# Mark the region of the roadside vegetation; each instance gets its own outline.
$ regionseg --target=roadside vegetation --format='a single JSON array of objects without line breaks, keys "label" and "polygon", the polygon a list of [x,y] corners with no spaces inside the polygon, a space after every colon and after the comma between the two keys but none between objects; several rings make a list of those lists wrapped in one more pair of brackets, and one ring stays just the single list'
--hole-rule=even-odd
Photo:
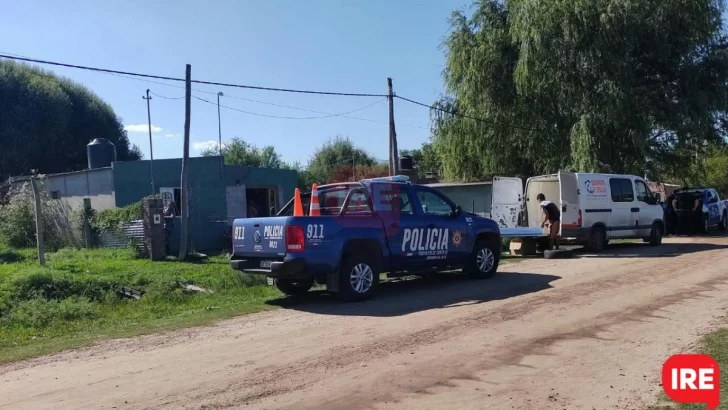
[{"label": "roadside vegetation", "polygon": [[[728,326],[715,331],[703,337],[700,342],[698,351],[711,356],[718,362],[721,372],[720,376],[721,384],[721,394],[720,392],[721,402],[718,408],[720,410],[724,410],[728,409],[728,383],[724,382],[728,379]],[[662,392],[657,405],[651,407],[650,410],[701,410],[705,409],[705,404],[681,404],[677,405],[673,402]]]},{"label": "roadside vegetation", "polygon": [[[88,250],[62,249],[54,253],[47,253],[47,267],[38,267],[34,249],[18,251],[0,244],[0,364],[80,346],[105,338],[125,337],[188,326],[203,325],[223,318],[274,308],[264,302],[281,296],[276,289],[265,285],[265,278],[242,277],[230,268],[224,255],[197,263],[186,263],[174,261],[158,262],[136,258],[132,249],[100,249]],[[207,291],[185,289],[187,285],[193,285]]]}]

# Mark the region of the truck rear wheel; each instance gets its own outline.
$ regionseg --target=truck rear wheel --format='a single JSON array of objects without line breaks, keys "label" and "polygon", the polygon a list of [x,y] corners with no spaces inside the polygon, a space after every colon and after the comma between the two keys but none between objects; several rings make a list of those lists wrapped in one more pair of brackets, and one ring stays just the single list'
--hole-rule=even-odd
[{"label": "truck rear wheel", "polygon": [[464,270],[467,273],[473,278],[478,279],[486,279],[490,278],[496,273],[499,263],[499,244],[484,240],[478,240],[474,247],[469,261]]},{"label": "truck rear wheel", "polygon": [[289,279],[276,279],[275,282],[276,287],[283,293],[290,296],[298,296],[305,295],[310,289],[313,285],[315,277],[314,279],[313,277],[308,279],[295,280]]},{"label": "truck rear wheel", "polygon": [[378,287],[380,271],[378,262],[365,253],[356,253],[345,257],[341,265],[338,294],[339,298],[345,301],[362,301],[370,298],[375,294]]}]

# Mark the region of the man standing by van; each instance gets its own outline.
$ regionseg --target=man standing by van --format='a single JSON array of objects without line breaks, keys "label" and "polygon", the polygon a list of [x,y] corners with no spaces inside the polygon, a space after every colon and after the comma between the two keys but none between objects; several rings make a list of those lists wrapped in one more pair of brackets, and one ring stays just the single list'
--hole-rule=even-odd
[{"label": "man standing by van", "polygon": [[545,216],[541,226],[543,229],[548,222],[549,225],[549,249],[558,249],[557,237],[560,229],[560,211],[557,205],[546,200],[545,194],[541,193],[537,195],[537,201],[540,201],[540,207],[544,212]]}]

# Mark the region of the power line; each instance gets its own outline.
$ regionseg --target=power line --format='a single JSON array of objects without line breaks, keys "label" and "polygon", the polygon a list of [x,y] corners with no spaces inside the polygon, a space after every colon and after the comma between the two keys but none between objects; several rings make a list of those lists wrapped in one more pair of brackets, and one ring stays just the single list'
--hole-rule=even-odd
[{"label": "power line", "polygon": [[[323,119],[321,118],[340,117],[352,113],[363,110],[384,101],[384,98],[375,102],[359,108],[347,112],[336,114],[328,114],[323,116],[305,117],[301,117],[279,116],[263,114],[242,110],[232,107],[220,104],[220,106],[231,110],[251,115],[264,117],[281,119],[300,120]],[[213,102],[197,96],[192,97],[199,100],[213,105],[217,105],[217,103]]]},{"label": "power line", "polygon": [[[43,64],[93,71],[139,77],[172,81],[183,82],[186,79],[173,77],[131,72],[79,65],[42,60],[24,57],[13,56],[6,54],[0,54],[0,58]],[[246,85],[199,80],[191,80],[192,83],[238,88],[282,92],[324,95],[358,97],[387,97],[383,94],[354,93],[291,89],[268,87]]]},{"label": "power line", "polygon": [[151,91],[150,92],[151,94],[160,98],[171,100],[178,100],[186,98],[184,96],[178,97],[169,97],[160,95]]},{"label": "power line", "polygon": [[[17,54],[4,51],[0,51],[0,58],[60,66],[87,70],[99,72],[133,80],[141,81],[175,88],[184,89],[184,87],[152,80],[150,79],[158,79],[170,81],[184,81],[184,79],[171,77],[151,75],[75,65],[35,59]],[[325,115],[321,117],[301,117],[269,116],[240,110],[230,107],[226,108],[249,114],[273,118],[290,119],[309,119],[335,117],[339,117],[381,124],[389,124],[386,122],[341,114],[334,114],[297,107],[273,103],[230,95],[226,95],[226,97],[262,104]],[[366,97],[388,97],[384,94],[340,93],[273,88],[228,84],[204,81],[192,80],[193,83],[212,85],[217,85],[261,90],[304,93],[309,94]],[[398,124],[404,127],[428,130],[425,127],[407,124]],[[160,98],[172,100],[182,99],[185,97],[167,97],[152,93]],[[218,93],[199,89],[193,91],[214,95]],[[421,105],[425,104],[410,101]]]},{"label": "power line", "polygon": [[[497,124],[495,121],[487,120],[482,118],[474,117],[463,114],[457,112],[444,109],[436,106],[430,105],[407,98],[399,96],[395,94],[394,97],[404,101],[424,107],[429,109],[438,111],[455,116],[474,120],[480,122],[492,125]],[[518,129],[526,131],[532,131],[536,132],[539,130],[528,128],[522,127],[515,125],[505,125],[509,128]]]}]

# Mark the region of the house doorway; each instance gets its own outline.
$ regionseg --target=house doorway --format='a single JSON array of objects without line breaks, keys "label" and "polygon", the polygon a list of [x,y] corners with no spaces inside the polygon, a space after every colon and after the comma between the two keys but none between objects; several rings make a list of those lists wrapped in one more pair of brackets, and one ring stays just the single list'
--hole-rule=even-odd
[{"label": "house doorway", "polygon": [[278,200],[277,189],[273,188],[246,188],[247,210],[247,217],[265,217],[274,216],[278,211]]}]

